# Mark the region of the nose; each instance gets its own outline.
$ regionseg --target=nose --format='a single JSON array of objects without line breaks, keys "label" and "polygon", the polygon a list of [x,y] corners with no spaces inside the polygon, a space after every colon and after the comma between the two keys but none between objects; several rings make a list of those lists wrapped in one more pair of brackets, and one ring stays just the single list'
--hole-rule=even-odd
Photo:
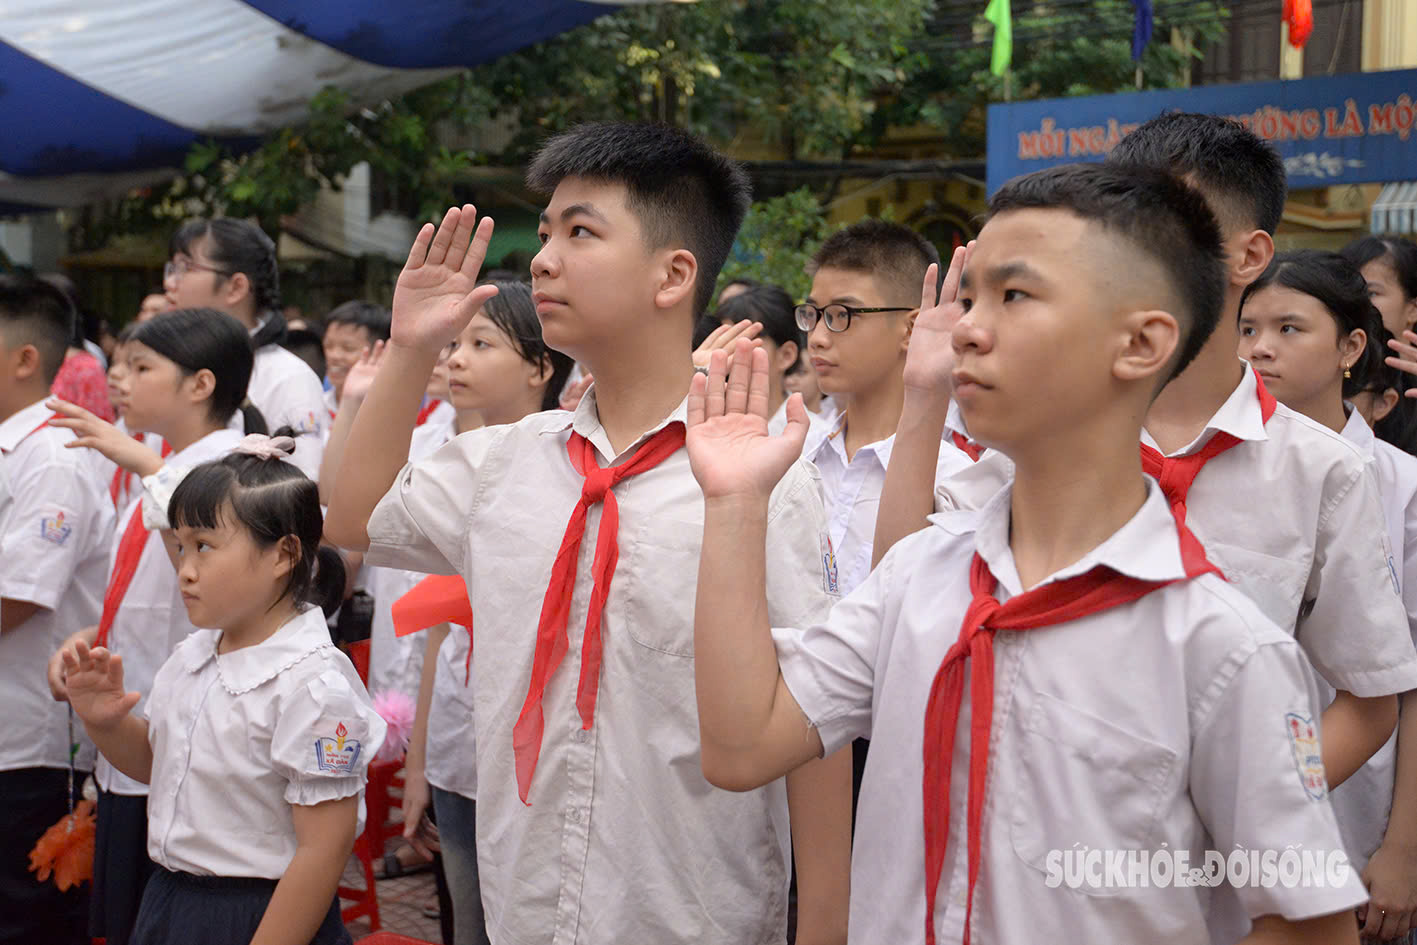
[{"label": "nose", "polygon": [[962,315],[952,330],[951,343],[956,352],[971,350],[977,353],[982,353],[990,349],[992,342],[990,334],[984,327],[979,316],[979,307],[975,306]]},{"label": "nose", "polygon": [[818,320],[808,335],[809,350],[825,350],[831,346],[831,337],[832,333],[827,327],[824,317],[819,316]]},{"label": "nose", "polygon": [[538,278],[552,278],[558,273],[554,255],[550,250],[550,239],[542,244],[540,249],[531,261],[530,270],[534,280]]}]

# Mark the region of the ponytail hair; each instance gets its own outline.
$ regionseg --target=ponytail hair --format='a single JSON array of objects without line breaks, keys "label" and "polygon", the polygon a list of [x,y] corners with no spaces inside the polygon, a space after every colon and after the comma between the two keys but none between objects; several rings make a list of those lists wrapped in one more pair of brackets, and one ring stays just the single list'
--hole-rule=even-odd
[{"label": "ponytail hair", "polygon": [[199,308],[176,310],[160,314],[134,328],[130,340],[140,343],[173,362],[188,376],[204,369],[212,372],[215,382],[209,405],[209,415],[212,420],[225,424],[239,409],[242,413],[246,432],[266,433],[266,421],[246,399],[254,362],[251,340],[244,327],[233,317],[215,309]]},{"label": "ponytail hair", "polygon": [[284,341],[286,333],[286,321],[281,310],[276,245],[258,226],[245,220],[218,217],[209,219],[195,219],[183,224],[173,235],[169,247],[169,256],[181,254],[191,256],[196,243],[205,239],[204,253],[218,271],[218,275],[228,278],[237,273],[245,275],[249,283],[256,312],[263,324],[251,338],[252,346],[257,349]]},{"label": "ponytail hair", "polygon": [[498,288],[498,294],[485,302],[481,311],[512,343],[514,350],[526,361],[534,365],[549,364],[551,369],[549,380],[544,390],[541,410],[552,410],[558,408],[560,394],[574,364],[571,358],[545,344],[529,285],[522,281],[491,280],[482,284],[493,284]]},{"label": "ponytail hair", "polygon": [[[289,575],[283,594],[299,604],[318,604],[328,618],[342,603],[347,574],[342,557],[334,548],[321,545],[323,519],[317,485],[291,463],[235,451],[219,459],[196,466],[176,488],[169,503],[168,516],[173,527],[217,528],[226,516],[246,531],[261,550],[269,549],[290,536],[298,545],[297,559]],[[292,436],[290,428],[284,426],[277,435]]]}]

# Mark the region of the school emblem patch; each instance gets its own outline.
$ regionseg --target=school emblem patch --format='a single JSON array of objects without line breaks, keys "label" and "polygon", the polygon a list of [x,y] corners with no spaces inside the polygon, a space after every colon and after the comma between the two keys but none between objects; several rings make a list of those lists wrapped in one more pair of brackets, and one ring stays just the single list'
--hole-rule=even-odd
[{"label": "school emblem patch", "polygon": [[824,589],[828,594],[839,595],[839,582],[838,567],[831,540],[828,535],[822,535],[822,557],[824,584]]},{"label": "school emblem patch", "polygon": [[72,526],[66,523],[64,512],[59,512],[51,516],[42,517],[40,524],[40,534],[42,539],[56,545],[61,546],[66,543],[72,532]]},{"label": "school emblem patch", "polygon": [[361,746],[359,740],[347,738],[347,730],[344,724],[340,723],[335,731],[335,737],[322,737],[316,740],[315,745],[316,760],[319,769],[352,774],[361,750]]},{"label": "school emblem patch", "polygon": [[297,435],[315,433],[319,431],[320,427],[319,418],[315,411],[308,411],[305,416],[297,422],[292,424],[292,428]]},{"label": "school emblem patch", "polygon": [[1311,718],[1288,712],[1285,716],[1286,728],[1299,777],[1306,793],[1311,799],[1318,800],[1323,798],[1327,791],[1325,774],[1322,762],[1317,730]]}]

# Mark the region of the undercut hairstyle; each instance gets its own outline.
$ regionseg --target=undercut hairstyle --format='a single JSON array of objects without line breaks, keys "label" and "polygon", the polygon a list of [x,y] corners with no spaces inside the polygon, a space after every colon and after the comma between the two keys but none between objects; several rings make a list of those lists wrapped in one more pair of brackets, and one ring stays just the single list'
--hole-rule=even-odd
[{"label": "undercut hairstyle", "polygon": [[32,344],[38,353],[41,374],[47,386],[51,385],[61,366],[74,335],[77,313],[65,294],[49,282],[28,276],[0,275],[0,334],[10,350]]},{"label": "undercut hairstyle", "polygon": [[[1224,258],[1220,229],[1203,195],[1165,171],[1105,164],[1071,164],[1038,171],[1009,181],[990,199],[990,216],[1027,209],[1062,209],[1095,224],[1162,268],[1180,310],[1172,312],[1181,330],[1178,348],[1167,380],[1181,373],[1207,341],[1219,320],[1223,304],[1225,280]],[[1144,290],[1139,281],[1127,287],[1135,293]],[[1118,267],[1123,275],[1131,271],[1126,267]]]},{"label": "undercut hairstyle", "polygon": [[869,219],[852,224],[827,238],[808,261],[807,274],[814,277],[820,269],[827,268],[868,274],[876,278],[893,297],[887,300],[892,304],[909,303],[913,307],[918,299],[926,271],[931,264],[940,264],[939,254],[934,245],[917,232],[902,224],[874,219]]},{"label": "undercut hairstyle", "polygon": [[548,140],[533,160],[526,178],[530,189],[549,195],[566,178],[579,178],[624,186],[627,194],[627,206],[638,220],[644,240],[651,248],[682,247],[692,253],[697,263],[693,313],[696,318],[708,309],[714,288],[750,204],[751,184],[743,167],[686,131],[661,124],[609,122],[584,124]]},{"label": "undercut hairstyle", "polygon": [[266,433],[266,423],[259,411],[245,399],[254,363],[254,356],[250,339],[244,326],[233,317],[215,309],[195,308],[169,311],[137,324],[128,340],[139,343],[175,363],[184,376],[190,376],[205,368],[213,373],[214,385],[209,404],[209,418],[224,424],[240,409],[247,433]]},{"label": "undercut hairstyle", "polygon": [[1283,162],[1274,148],[1235,120],[1207,114],[1170,112],[1149,120],[1122,138],[1107,158],[1108,163],[1143,166],[1186,179],[1214,201],[1214,211],[1223,223],[1261,229],[1272,235],[1279,224],[1287,196],[1287,181]]},{"label": "undercut hairstyle", "polygon": [[195,219],[183,224],[174,234],[169,243],[169,257],[181,254],[192,256],[197,243],[205,239],[204,255],[217,270],[217,277],[224,280],[239,272],[247,277],[257,314],[266,321],[251,338],[255,349],[283,342],[287,324],[281,309],[276,245],[259,226],[244,220],[218,217],[209,219]]},{"label": "undercut hairstyle", "polygon": [[[346,573],[342,557],[332,548],[320,544],[323,522],[317,486],[298,467],[278,459],[266,459],[243,453],[234,453],[196,466],[178,485],[169,502],[168,517],[174,528],[215,529],[226,523],[245,530],[259,549],[265,550],[292,536],[298,544],[298,555],[283,592],[298,604],[317,604],[329,617],[342,602]],[[290,433],[286,427],[277,433]]]},{"label": "undercut hairstyle", "polygon": [[760,337],[770,340],[780,348],[789,342],[795,344],[799,356],[786,373],[791,374],[800,370],[800,354],[806,350],[806,335],[796,323],[794,301],[784,289],[771,285],[757,285],[722,303],[715,312],[715,327],[722,322],[736,323],[745,319],[763,325]]},{"label": "undercut hairstyle", "polygon": [[563,353],[547,346],[542,335],[540,320],[537,316],[530,286],[519,279],[511,280],[489,280],[482,283],[496,285],[499,293],[483,304],[481,311],[510,341],[517,354],[533,366],[549,363],[551,370],[550,377],[543,393],[541,410],[558,409],[560,394],[574,364],[573,360]]},{"label": "undercut hairstyle", "polygon": [[1387,236],[1364,236],[1350,243],[1339,252],[1357,267],[1361,268],[1374,261],[1382,261],[1393,269],[1398,281],[1398,287],[1407,303],[1417,300],[1417,245],[1403,238]]},{"label": "undercut hairstyle", "polygon": [[329,325],[346,324],[361,327],[366,330],[370,343],[381,340],[389,341],[391,330],[391,314],[388,309],[371,302],[360,300],[353,300],[342,303],[329,312],[324,319],[327,331]]},{"label": "undercut hairstyle", "polygon": [[1343,380],[1342,395],[1346,400],[1372,387],[1380,378],[1385,349],[1379,346],[1383,333],[1382,315],[1369,299],[1366,281],[1356,266],[1339,253],[1315,250],[1297,250],[1278,254],[1257,280],[1246,287],[1241,302],[1240,313],[1243,317],[1244,305],[1258,292],[1272,286],[1280,286],[1309,296],[1322,304],[1335,321],[1339,341],[1355,329],[1361,329],[1367,338],[1363,351],[1349,370],[1351,376]]}]

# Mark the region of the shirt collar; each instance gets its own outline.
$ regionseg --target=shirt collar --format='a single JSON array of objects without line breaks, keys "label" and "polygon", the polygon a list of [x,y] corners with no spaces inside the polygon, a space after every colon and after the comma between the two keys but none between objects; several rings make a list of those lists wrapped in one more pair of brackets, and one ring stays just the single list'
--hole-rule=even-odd
[{"label": "shirt collar", "polygon": [[[1184,448],[1168,455],[1173,456],[1184,456],[1199,450],[1217,433],[1223,432],[1228,433],[1243,441],[1261,441],[1269,439],[1258,400],[1256,375],[1250,366],[1241,359],[1244,369],[1238,385],[1210,419],[1199,436]],[[1147,431],[1143,428],[1142,437],[1145,444],[1154,448],[1156,444]]]},{"label": "shirt collar", "polygon": [[544,434],[558,434],[570,429],[590,442],[600,454],[602,460],[609,459],[605,465],[614,465],[623,456],[631,454],[643,443],[668,426],[676,422],[687,424],[687,394],[669,415],[645,432],[624,450],[616,455],[599,419],[595,386],[593,382],[587,390],[573,413],[564,413],[540,431]]},{"label": "shirt collar", "polygon": [[234,447],[244,436],[239,431],[227,428],[209,433],[181,450],[170,455],[162,461],[173,466],[193,465],[217,458]]},{"label": "shirt collar", "polygon": [[312,654],[333,645],[323,613],[319,607],[309,606],[262,642],[223,654],[216,653],[221,635],[220,631],[209,631],[209,638],[198,647],[187,668],[194,674],[210,661],[215,661],[219,678],[224,688],[232,695],[240,695],[258,687]]},{"label": "shirt collar", "polygon": [[842,467],[846,467],[857,461],[858,456],[874,457],[883,469],[888,466],[893,447],[895,435],[864,445],[858,449],[856,456],[848,461],[845,450],[845,432],[847,413],[843,412],[832,417],[829,422],[823,424],[823,431],[814,443],[809,443],[803,453],[809,459],[820,464],[820,460],[829,455],[835,456]]},{"label": "shirt collar", "polygon": [[1350,404],[1345,402],[1345,407],[1348,411],[1347,421],[1340,432],[1344,438],[1360,448],[1365,456],[1373,457],[1376,447],[1376,438],[1374,433],[1357,409]]},{"label": "shirt collar", "polygon": [[53,413],[45,405],[47,397],[16,412],[0,424],[0,452],[10,452],[27,436],[32,432]]},{"label": "shirt collar", "polygon": [[[1148,478],[1145,483],[1147,494],[1143,505],[1127,523],[1076,562],[1050,575],[1043,583],[1058,581],[1085,573],[1097,566],[1105,566],[1130,577],[1150,581],[1176,580],[1186,577],[1175,521],[1158,486]],[[1006,483],[978,512],[944,513],[931,516],[931,522],[949,532],[962,535],[973,530],[976,549],[1004,589],[1012,596],[1023,592],[1009,542],[1010,507],[1013,482]]]}]

